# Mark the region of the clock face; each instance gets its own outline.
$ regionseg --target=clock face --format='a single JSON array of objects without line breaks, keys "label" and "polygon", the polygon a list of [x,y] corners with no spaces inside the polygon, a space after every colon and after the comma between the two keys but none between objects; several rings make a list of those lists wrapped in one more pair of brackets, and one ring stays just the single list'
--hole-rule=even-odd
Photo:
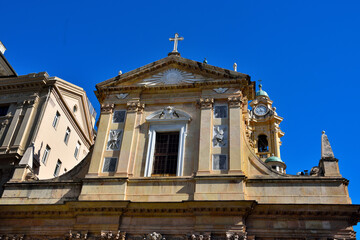
[{"label": "clock face", "polygon": [[268,108],[266,106],[262,105],[259,105],[255,108],[254,113],[259,116],[263,116],[268,112]]}]

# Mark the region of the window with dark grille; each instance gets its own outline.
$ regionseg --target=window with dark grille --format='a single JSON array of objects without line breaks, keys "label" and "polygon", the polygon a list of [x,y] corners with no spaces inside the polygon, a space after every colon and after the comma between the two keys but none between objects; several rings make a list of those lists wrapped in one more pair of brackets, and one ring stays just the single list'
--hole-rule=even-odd
[{"label": "window with dark grille", "polygon": [[8,112],[9,106],[0,106],[0,116],[6,116]]},{"label": "window with dark grille", "polygon": [[116,110],[118,111],[114,111],[113,118],[113,123],[120,123],[125,122],[125,118],[126,112],[125,110]]},{"label": "window with dark grille", "polygon": [[117,161],[117,158],[106,158],[104,159],[103,172],[115,172],[116,165]]},{"label": "window with dark grille", "polygon": [[177,164],[178,155],[179,139],[179,132],[172,132],[160,133],[156,132],[156,138],[154,158],[153,167],[153,171],[152,176],[176,176]]},{"label": "window with dark grille", "polygon": [[226,105],[221,105],[217,106],[214,106],[214,117],[217,118],[227,118],[228,113],[228,109]]},{"label": "window with dark grille", "polygon": [[258,152],[268,152],[268,143],[267,136],[265,135],[259,135],[258,138]]}]

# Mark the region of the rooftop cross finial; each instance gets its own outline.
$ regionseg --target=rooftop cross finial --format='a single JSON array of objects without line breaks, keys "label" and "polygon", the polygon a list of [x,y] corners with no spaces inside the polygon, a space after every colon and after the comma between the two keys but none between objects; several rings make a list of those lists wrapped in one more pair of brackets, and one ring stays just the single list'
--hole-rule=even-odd
[{"label": "rooftop cross finial", "polygon": [[175,33],[175,37],[173,38],[169,38],[170,41],[174,41],[174,48],[172,52],[175,53],[179,52],[177,51],[178,41],[184,40],[184,39],[183,37],[179,37],[179,34],[177,33]]},{"label": "rooftop cross finial", "polygon": [[262,83],[261,85],[262,80],[258,80],[259,84],[260,91],[261,89],[262,91]]}]

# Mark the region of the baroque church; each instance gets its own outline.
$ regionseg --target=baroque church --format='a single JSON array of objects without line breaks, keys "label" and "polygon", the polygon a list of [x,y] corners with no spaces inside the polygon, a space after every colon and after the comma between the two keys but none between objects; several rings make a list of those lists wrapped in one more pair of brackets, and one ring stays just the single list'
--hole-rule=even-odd
[{"label": "baroque church", "polygon": [[311,172],[294,175],[286,174],[286,165],[280,154],[281,138],[284,134],[279,127],[283,119],[278,115],[270,97],[259,84],[258,90],[249,75],[237,72],[236,65],[230,70],[183,58],[177,50],[177,42],[182,39],[176,34],[174,39],[174,50],[164,58],[126,73],[122,73],[96,85],[96,95],[101,105],[101,109],[96,140],[88,155],[73,169],[58,177],[47,180],[35,180],[16,177],[4,184],[4,192],[0,200],[0,239],[111,239],[134,240],[273,240],[281,239],[316,240],[357,239],[353,228],[360,218],[360,205],[352,205],[348,190],[348,180],[342,176],[325,132],[321,138],[321,159]]}]

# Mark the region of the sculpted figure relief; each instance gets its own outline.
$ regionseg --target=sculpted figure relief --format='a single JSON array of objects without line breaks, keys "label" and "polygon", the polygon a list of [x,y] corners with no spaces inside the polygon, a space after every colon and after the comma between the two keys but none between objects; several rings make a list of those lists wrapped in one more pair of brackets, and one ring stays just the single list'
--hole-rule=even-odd
[{"label": "sculpted figure relief", "polygon": [[120,130],[110,130],[109,136],[109,140],[107,146],[107,150],[119,150],[120,146],[121,137],[122,131]]},{"label": "sculpted figure relief", "polygon": [[225,147],[227,144],[227,131],[226,126],[218,125],[216,126],[214,126],[214,130],[213,145],[215,147]]},{"label": "sculpted figure relief", "polygon": [[173,107],[169,106],[168,107],[167,106],[159,116],[159,119],[170,119],[179,118],[179,116]]},{"label": "sculpted figure relief", "polygon": [[156,232],[154,232],[149,234],[148,234],[145,239],[148,240],[163,240],[163,239],[165,240],[165,238],[163,238],[161,234]]}]

